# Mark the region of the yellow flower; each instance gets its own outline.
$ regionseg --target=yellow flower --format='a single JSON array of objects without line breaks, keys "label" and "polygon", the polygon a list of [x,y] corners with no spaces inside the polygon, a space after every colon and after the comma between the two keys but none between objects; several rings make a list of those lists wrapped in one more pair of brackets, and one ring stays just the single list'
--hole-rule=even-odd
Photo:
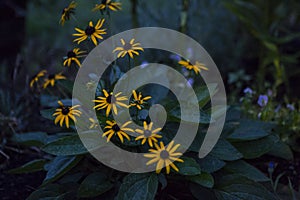
[{"label": "yellow flower", "polygon": [[124,131],[130,132],[134,132],[133,129],[126,127],[133,122],[129,121],[125,122],[122,126],[118,126],[116,122],[114,121],[110,121],[108,120],[106,121],[107,125],[106,124],[105,129],[110,129],[104,133],[103,133],[102,137],[103,137],[107,136],[107,142],[109,142],[112,136],[116,134],[118,136],[122,143],[124,142],[123,136],[128,140],[130,140],[130,138],[128,134]]},{"label": "yellow flower", "polygon": [[144,103],[145,103],[144,101],[151,99],[151,96],[142,97],[142,95],[140,91],[138,96],[135,90],[132,91],[133,96],[133,100],[130,104],[130,106],[136,106],[140,111],[142,108]]},{"label": "yellow flower", "polygon": [[120,101],[126,101],[128,98],[125,96],[119,96],[123,93],[120,92],[115,95],[111,92],[112,93],[108,93],[105,89],[103,89],[104,97],[99,96],[97,100],[93,100],[93,102],[98,103],[100,103],[93,108],[98,110],[106,108],[106,116],[108,116],[111,110],[112,109],[115,114],[118,114],[117,109],[117,105],[128,108],[128,106]]},{"label": "yellow flower", "polygon": [[52,74],[48,75],[48,77],[46,78],[44,83],[43,86],[44,89],[48,87],[47,86],[50,84],[53,88],[54,85],[56,80],[66,79],[66,77],[61,74],[63,73],[60,73],[56,74]]},{"label": "yellow flower", "polygon": [[63,26],[65,22],[66,21],[70,19],[70,15],[75,13],[75,9],[77,5],[73,0],[68,6],[63,9],[60,21],[58,22]]},{"label": "yellow flower", "polygon": [[80,111],[75,108],[77,108],[81,105],[77,105],[70,107],[72,106],[66,106],[60,101],[58,101],[58,103],[60,106],[60,107],[56,109],[54,114],[52,115],[55,116],[56,116],[54,123],[57,124],[59,121],[62,128],[64,121],[65,123],[67,128],[69,128],[69,119],[73,120],[75,123],[76,121],[75,115],[79,117],[81,115],[81,111]]},{"label": "yellow flower", "polygon": [[91,126],[90,124],[89,129],[92,129],[97,127],[98,126],[98,122],[94,119],[93,118],[89,118],[90,123],[91,121]]},{"label": "yellow flower", "polygon": [[70,67],[72,62],[75,62],[80,68],[81,66],[81,64],[78,58],[82,57],[84,55],[80,55],[86,52],[84,51],[80,51],[80,48],[75,48],[67,53],[67,57],[65,59],[63,63],[64,66],[66,66]]},{"label": "yellow flower", "polygon": [[110,0],[102,0],[101,4],[96,4],[94,8],[93,7],[93,11],[97,11],[98,10],[102,11],[107,9],[107,8],[113,11],[121,10],[121,3],[117,2],[113,2]]},{"label": "yellow flower", "polygon": [[113,51],[113,53],[117,51],[121,51],[117,54],[118,59],[119,57],[123,57],[127,54],[132,58],[133,58],[133,54],[139,55],[139,54],[138,50],[143,51],[145,50],[141,47],[140,48],[140,43],[134,43],[134,40],[136,39],[131,39],[129,43],[127,43],[123,40],[125,39],[121,39],[121,44],[122,42],[123,47],[116,47]]},{"label": "yellow flower", "polygon": [[208,70],[207,66],[206,68],[205,65],[197,61],[196,60],[195,64],[192,64],[189,60],[185,61],[186,60],[180,60],[178,63],[182,65],[189,70],[195,70],[193,71],[197,74],[201,72],[201,70]]},{"label": "yellow flower", "polygon": [[174,161],[181,162],[185,162],[183,161],[184,160],[177,158],[183,154],[179,152],[175,152],[178,148],[180,145],[181,144],[176,144],[174,147],[174,141],[171,141],[167,147],[164,146],[163,142],[160,142],[160,146],[156,143],[154,143],[156,149],[149,149],[149,150],[151,153],[144,154],[145,157],[150,158],[152,159],[146,163],[146,165],[150,165],[157,162],[156,169],[156,173],[160,173],[162,168],[165,167],[166,167],[166,173],[169,174],[170,172],[170,166],[176,171],[178,172],[179,170],[173,163]]},{"label": "yellow flower", "polygon": [[135,130],[135,132],[140,133],[138,134],[142,134],[134,139],[137,141],[142,139],[142,146],[148,139],[148,143],[150,147],[153,147],[153,143],[158,143],[157,138],[162,138],[162,136],[158,134],[157,134],[161,129],[162,128],[157,128],[153,130],[152,131],[153,123],[152,121],[148,126],[145,120],[143,124],[143,125],[144,126],[144,130],[138,129]]},{"label": "yellow flower", "polygon": [[38,82],[38,80],[42,77],[44,77],[47,73],[47,71],[45,70],[43,70],[41,71],[34,76],[31,80],[30,83],[30,87],[32,88],[34,84],[34,83]]},{"label": "yellow flower", "polygon": [[87,39],[90,38],[95,45],[99,44],[98,43],[97,38],[99,39],[103,39],[102,35],[106,34],[105,29],[101,29],[105,20],[106,19],[99,20],[101,19],[99,19],[96,25],[97,26],[93,26],[93,22],[91,21],[90,20],[89,24],[85,30],[82,30],[78,28],[75,28],[75,29],[78,33],[73,34],[73,36],[77,36],[78,38],[73,40],[73,41],[78,43],[78,44]]}]

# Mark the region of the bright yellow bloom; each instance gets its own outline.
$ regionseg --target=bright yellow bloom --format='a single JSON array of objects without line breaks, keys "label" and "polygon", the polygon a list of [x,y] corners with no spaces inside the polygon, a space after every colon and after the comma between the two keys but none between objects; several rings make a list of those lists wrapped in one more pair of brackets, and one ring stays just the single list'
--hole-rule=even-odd
[{"label": "bright yellow bloom", "polygon": [[84,51],[80,51],[80,48],[74,48],[74,49],[70,51],[67,53],[67,57],[65,59],[63,63],[64,66],[66,66],[70,67],[72,63],[73,62],[75,62],[80,68],[81,66],[81,64],[78,58],[82,57],[84,55],[80,55],[86,52]]},{"label": "bright yellow bloom", "polygon": [[173,163],[174,161],[181,162],[185,162],[183,161],[184,160],[177,158],[183,154],[179,152],[175,152],[178,148],[180,145],[181,144],[176,144],[174,147],[174,141],[171,141],[167,147],[164,146],[163,142],[160,142],[160,146],[156,143],[154,143],[156,149],[149,149],[149,150],[151,153],[144,154],[145,157],[150,158],[152,159],[146,163],[146,165],[150,165],[157,162],[156,169],[156,173],[160,173],[162,168],[165,167],[166,167],[166,173],[169,174],[170,172],[170,166],[176,171],[178,172],[179,170]]},{"label": "bright yellow bloom", "polygon": [[140,91],[138,95],[137,94],[135,90],[132,91],[133,96],[133,100],[130,104],[130,106],[135,106],[140,110],[142,109],[143,105],[145,102],[146,101],[152,98],[151,97],[151,96],[142,97],[142,95]]},{"label": "bright yellow bloom", "polygon": [[148,143],[150,147],[153,147],[153,143],[157,143],[158,142],[157,138],[162,138],[162,136],[158,134],[157,134],[161,129],[162,128],[157,128],[153,130],[152,131],[153,123],[152,121],[148,126],[145,120],[143,124],[143,125],[144,126],[144,130],[138,129],[135,130],[135,132],[140,133],[138,134],[142,134],[134,139],[137,141],[142,139],[142,146],[148,139]]},{"label": "bright yellow bloom", "polygon": [[61,74],[63,73],[59,73],[57,74],[52,74],[48,75],[48,77],[46,78],[44,83],[43,86],[44,89],[47,88],[47,87],[49,84],[53,87],[55,85],[55,81],[57,80],[66,79],[66,77]]},{"label": "bright yellow bloom", "polygon": [[133,54],[139,55],[139,51],[138,53],[139,49],[140,51],[144,51],[144,50],[141,46],[140,48],[140,43],[134,43],[134,40],[136,39],[131,39],[129,43],[127,43],[123,40],[125,39],[122,39],[120,40],[123,46],[121,47],[116,47],[113,51],[113,53],[117,51],[121,51],[117,54],[118,59],[119,57],[123,57],[127,54],[132,58],[133,58]]},{"label": "bright yellow bloom", "polygon": [[70,15],[75,13],[75,9],[77,5],[73,0],[68,6],[63,9],[60,21],[58,22],[63,26],[65,22],[66,21],[70,19]]},{"label": "bright yellow bloom", "polygon": [[123,93],[120,92],[115,95],[111,92],[112,93],[108,93],[104,88],[103,91],[104,97],[99,96],[97,100],[93,100],[93,102],[98,103],[95,107],[94,105],[94,109],[100,110],[101,109],[105,109],[106,107],[106,115],[107,117],[112,109],[115,114],[118,114],[117,109],[117,105],[128,108],[128,106],[120,101],[126,101],[128,98],[125,96],[119,96]]},{"label": "bright yellow bloom", "polygon": [[43,70],[41,71],[34,76],[31,80],[30,83],[30,87],[32,88],[34,84],[34,83],[38,82],[40,78],[45,76],[47,74],[47,70]]},{"label": "bright yellow bloom", "polygon": [[78,44],[87,39],[90,38],[95,45],[99,44],[98,43],[97,37],[99,39],[103,39],[102,35],[106,34],[105,29],[101,29],[105,20],[106,19],[99,20],[101,19],[99,19],[96,25],[97,26],[94,26],[92,21],[90,21],[88,27],[84,30],[78,29],[80,28],[75,28],[75,29],[78,33],[73,34],[73,36],[77,36],[78,38],[73,40],[73,41],[78,43]]},{"label": "bright yellow bloom", "polygon": [[121,3],[119,2],[113,2],[110,0],[102,0],[101,4],[96,4],[94,8],[93,7],[93,11],[97,11],[98,10],[102,11],[108,9],[113,10],[111,11],[116,11],[121,10]]},{"label": "bright yellow bloom", "polygon": [[201,72],[201,70],[208,70],[207,66],[206,68],[205,65],[197,61],[196,60],[195,64],[192,64],[189,60],[185,61],[186,60],[180,60],[178,63],[182,65],[189,70],[195,70],[193,71],[197,74]]},{"label": "bright yellow bloom", "polygon": [[72,106],[66,106],[60,101],[58,101],[58,103],[60,106],[60,107],[56,109],[54,114],[52,115],[55,116],[56,116],[54,123],[57,124],[59,121],[62,128],[64,121],[66,126],[68,129],[69,127],[69,119],[73,120],[75,123],[76,121],[75,115],[79,117],[82,113],[77,108],[81,105],[77,105],[70,107]]},{"label": "bright yellow bloom", "polygon": [[102,137],[108,136],[107,137],[107,142],[109,142],[112,136],[116,134],[118,136],[122,143],[124,142],[123,136],[128,140],[130,140],[130,138],[126,131],[129,132],[134,132],[133,129],[126,127],[133,121],[128,121],[123,124],[122,126],[118,126],[116,122],[114,121],[110,121],[108,120],[106,121],[107,125],[106,124],[105,129],[109,129],[109,130],[103,133]]}]

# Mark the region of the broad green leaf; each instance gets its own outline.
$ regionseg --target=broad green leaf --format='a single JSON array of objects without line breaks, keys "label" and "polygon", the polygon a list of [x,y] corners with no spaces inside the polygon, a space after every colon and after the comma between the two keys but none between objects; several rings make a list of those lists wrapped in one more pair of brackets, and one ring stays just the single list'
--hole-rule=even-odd
[{"label": "broad green leaf", "polygon": [[57,108],[52,108],[48,109],[40,110],[40,114],[45,118],[50,120],[54,120],[55,118],[56,117],[52,116],[54,113],[56,109]]},{"label": "broad green leaf", "polygon": [[71,94],[73,91],[73,84],[75,84],[71,81],[67,79],[63,80],[59,80],[58,82],[60,87],[61,87],[67,91],[67,92]]},{"label": "broad green leaf", "polygon": [[18,143],[23,144],[29,146],[41,146],[45,144],[47,140],[48,135],[44,132],[30,132],[26,133],[18,133],[13,136],[12,140]]},{"label": "broad green leaf", "polygon": [[208,86],[202,86],[194,89],[196,95],[198,99],[200,109],[201,108],[203,108],[210,100],[210,98],[209,89],[212,93],[212,97],[217,91],[217,85],[216,83],[212,84],[214,83],[210,84],[206,85]]},{"label": "broad green leaf", "polygon": [[207,173],[211,173],[219,170],[224,167],[226,163],[223,161],[210,154],[207,155],[207,156],[202,159],[198,160],[199,165],[200,163],[201,170],[207,172]]},{"label": "broad green leaf", "polygon": [[274,123],[270,123],[258,121],[246,120],[242,120],[240,123],[239,127],[228,137],[228,139],[235,140],[253,140],[257,139],[262,138],[270,134],[273,127],[274,129],[275,125]]},{"label": "broad green leaf", "polygon": [[63,192],[60,185],[56,184],[50,184],[48,185],[38,189],[32,193],[30,195],[26,200],[39,200],[47,198],[55,198],[61,196],[59,195],[63,195]]},{"label": "broad green leaf", "polygon": [[201,170],[199,165],[193,158],[185,157],[181,157],[182,161],[183,159],[184,161],[183,163],[179,162],[175,162],[174,164],[176,165],[179,170],[179,172],[177,173],[184,175],[197,175],[201,173]]},{"label": "broad green leaf", "polygon": [[81,184],[78,190],[78,196],[83,198],[90,197],[95,197],[102,194],[107,191],[111,189],[113,186],[113,184],[108,180],[106,175],[104,173],[100,172],[95,172],[88,175]]},{"label": "broad green leaf", "polygon": [[230,161],[237,160],[243,157],[243,155],[233,146],[227,141],[224,139],[219,139],[217,143],[211,152],[211,156],[212,155],[222,160]]},{"label": "broad green leaf", "polygon": [[244,158],[249,159],[256,158],[261,156],[265,154],[271,150],[276,142],[278,142],[279,138],[278,137],[273,135],[269,135],[269,136],[256,140],[240,142],[232,143],[237,149],[237,150],[243,154]]},{"label": "broad green leaf", "polygon": [[29,162],[25,164],[20,167],[9,170],[8,173],[17,174],[28,173],[33,172],[40,171],[44,169],[44,165],[48,162],[46,160],[42,159],[36,159],[38,160],[34,160]]},{"label": "broad green leaf", "polygon": [[[189,188],[192,194],[196,199],[203,200],[214,200],[215,198],[215,196],[213,192],[210,188],[203,187],[203,186],[196,183],[190,182],[189,184]],[[186,198],[181,198],[184,199],[193,199],[190,197],[184,197]]]},{"label": "broad green leaf", "polygon": [[280,140],[277,142],[276,142],[268,153],[268,154],[278,157],[288,160],[292,160],[293,158],[293,153],[290,147],[286,144]]},{"label": "broad green leaf", "polygon": [[203,173],[193,176],[188,176],[187,178],[188,180],[198,184],[204,187],[211,188],[214,186],[214,179],[212,175],[208,173],[204,172],[201,172]]},{"label": "broad green leaf", "polygon": [[81,159],[83,157],[75,156],[56,156],[51,162],[46,164],[44,168],[47,170],[47,173],[45,178],[43,184],[47,184],[54,181],[58,179],[70,170],[75,166],[76,166]]},{"label": "broad green leaf", "polygon": [[260,182],[261,181],[269,181],[269,178],[267,177],[260,171],[253,166],[244,161],[240,160],[238,161],[236,161],[227,163],[225,167],[224,166],[224,170],[244,176],[254,181]]},{"label": "broad green leaf", "polygon": [[136,174],[132,173],[134,174],[128,174],[123,180],[123,182],[119,190],[118,194],[116,198],[118,200],[153,200],[157,191],[158,185],[158,179],[156,174],[154,173],[140,174]]}]

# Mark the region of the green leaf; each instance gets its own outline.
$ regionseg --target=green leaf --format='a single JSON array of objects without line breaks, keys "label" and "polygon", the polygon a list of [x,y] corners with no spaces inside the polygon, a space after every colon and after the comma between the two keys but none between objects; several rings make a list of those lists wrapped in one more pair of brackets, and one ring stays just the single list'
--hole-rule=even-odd
[{"label": "green leaf", "polygon": [[70,136],[64,137],[49,143],[42,147],[42,150],[50,154],[61,156],[66,155],[75,155],[84,154],[88,152],[87,150],[82,143],[78,135],[73,135],[75,136]]},{"label": "green leaf", "polygon": [[194,89],[196,95],[198,99],[200,109],[201,108],[203,108],[210,100],[210,98],[209,89],[212,93],[212,97],[217,91],[217,84],[215,83],[211,83],[213,84],[209,84],[206,86],[202,86]]},{"label": "green leaf", "polygon": [[253,140],[265,137],[271,133],[271,129],[275,127],[275,125],[274,123],[270,123],[258,121],[246,120],[242,120],[240,123],[239,127],[230,135],[229,135],[228,139],[235,140]]},{"label": "green leaf", "polygon": [[273,135],[269,135],[269,136],[256,140],[244,142],[240,142],[232,143],[238,150],[240,152],[243,154],[244,158],[249,159],[256,158],[261,156],[265,154],[270,151],[273,147],[275,143],[279,141],[279,139],[278,137]]},{"label": "green leaf", "polygon": [[207,155],[207,156],[202,159],[201,159],[197,162],[200,164],[201,170],[207,172],[207,173],[211,173],[219,170],[224,167],[226,163],[223,161],[210,154]]},{"label": "green leaf", "polygon": [[247,199],[264,200],[272,200],[277,199],[276,196],[269,191],[263,186],[260,184],[246,178],[242,176],[236,175],[226,175],[228,176],[224,176],[220,177],[220,178],[216,184],[216,188],[215,192],[218,199],[224,200],[231,199],[243,200]]},{"label": "green leaf", "polygon": [[48,162],[46,160],[42,159],[36,159],[38,160],[34,160],[29,162],[25,164],[20,167],[9,170],[8,173],[17,174],[28,173],[33,172],[40,171],[44,169],[44,165]]},{"label": "green leaf", "polygon": [[45,118],[50,120],[54,120],[55,118],[56,117],[52,116],[54,113],[56,109],[57,108],[52,108],[48,109],[40,110],[40,114]]},{"label": "green leaf", "polygon": [[75,156],[56,156],[51,162],[46,164],[44,168],[48,171],[44,180],[43,185],[54,181],[58,179],[70,170],[75,166],[76,166],[81,159],[83,157]]},{"label": "green leaf", "polygon": [[73,91],[73,84],[75,84],[71,81],[67,79],[63,79],[65,80],[59,80],[58,82],[60,87],[64,88],[68,93],[72,93]]},{"label": "green leaf", "polygon": [[278,157],[288,160],[293,160],[293,153],[290,147],[286,144],[280,140],[276,142],[268,153],[268,154]]},{"label": "green leaf", "polygon": [[188,176],[187,179],[192,182],[196,183],[204,187],[211,188],[214,186],[214,179],[212,175],[208,173],[204,172],[201,172],[203,173],[193,176]]},{"label": "green leaf", "polygon": [[82,198],[91,197],[95,197],[102,194],[107,191],[111,189],[113,186],[113,184],[108,180],[106,175],[104,173],[100,172],[95,172],[93,173],[88,175],[81,184],[78,190],[78,196]]},{"label": "green leaf", "polygon": [[119,190],[118,195],[116,198],[118,200],[150,200],[154,199],[158,186],[158,179],[156,174],[154,173],[148,173],[146,174],[130,174],[126,176],[123,180],[123,182]]},{"label": "green leaf", "polygon": [[237,160],[243,157],[243,155],[233,146],[227,141],[224,139],[219,139],[217,143],[211,152],[211,156],[212,155],[222,160],[230,161]]},{"label": "green leaf", "polygon": [[56,184],[50,184],[46,186],[38,189],[32,193],[30,195],[26,200],[42,200],[47,198],[51,198],[54,199],[60,196],[65,194],[62,194],[62,192],[63,192],[60,185]]},{"label": "green leaf", "polygon": [[44,132],[27,132],[29,133],[24,133],[14,134],[12,140],[18,143],[20,143],[29,146],[39,146],[37,147],[44,145],[46,143],[48,135]]},{"label": "green leaf", "polygon": [[224,166],[224,170],[244,176],[252,180],[257,182],[264,181],[269,181],[269,178],[267,177],[260,171],[253,166],[244,161],[240,160],[238,161],[236,161],[227,163],[225,167]]},{"label": "green leaf", "polygon": [[201,173],[201,170],[199,164],[192,158],[186,157],[182,157],[180,158],[184,160],[184,163],[178,162],[173,163],[178,167],[179,171],[178,173],[184,175],[197,175]]}]

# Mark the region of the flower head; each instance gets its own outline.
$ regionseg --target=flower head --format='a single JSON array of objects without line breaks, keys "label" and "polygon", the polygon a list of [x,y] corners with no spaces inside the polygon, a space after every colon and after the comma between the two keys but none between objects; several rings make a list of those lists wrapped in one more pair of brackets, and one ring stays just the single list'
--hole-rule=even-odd
[{"label": "flower head", "polygon": [[31,80],[30,83],[30,87],[32,88],[35,82],[36,84],[42,76],[43,77],[47,74],[47,70],[43,70],[41,71],[34,76]]},{"label": "flower head", "polygon": [[167,147],[164,146],[163,142],[160,142],[160,146],[156,143],[154,144],[156,149],[149,149],[149,150],[151,153],[144,154],[144,157],[150,158],[152,159],[145,164],[148,165],[149,165],[157,162],[156,169],[156,173],[160,173],[161,169],[164,167],[166,167],[166,173],[169,174],[170,172],[170,166],[176,171],[178,172],[179,170],[173,163],[174,161],[181,162],[185,162],[181,159],[177,157],[179,157],[183,154],[179,152],[175,152],[178,148],[181,145],[179,144],[174,145],[174,141],[171,141]]},{"label": "flower head", "polygon": [[137,129],[134,131],[142,135],[135,138],[136,142],[138,140],[142,140],[142,146],[148,139],[148,143],[150,147],[153,147],[153,143],[158,143],[157,138],[162,138],[162,136],[158,134],[157,134],[161,129],[162,128],[157,128],[153,130],[152,131],[153,123],[152,121],[149,125],[148,125],[145,120],[143,124],[144,129],[143,130],[139,129]]},{"label": "flower head", "polygon": [[66,57],[63,63],[64,66],[66,66],[70,67],[72,63],[73,62],[75,62],[80,68],[81,66],[81,64],[78,58],[82,57],[83,56],[82,54],[86,52],[84,51],[80,51],[80,48],[74,48],[73,50],[69,51],[68,52]]},{"label": "flower head", "polygon": [[130,104],[130,106],[135,106],[140,110],[142,109],[143,105],[145,102],[146,101],[152,98],[151,97],[151,96],[142,97],[142,95],[140,91],[138,95],[137,94],[135,90],[132,91],[133,96],[133,100]]},{"label": "flower head", "polygon": [[119,53],[117,55],[118,59],[120,57],[124,57],[127,53],[132,59],[134,56],[133,54],[139,55],[139,51],[138,53],[139,49],[140,51],[144,51],[144,50],[141,46],[140,48],[140,43],[134,43],[135,39],[131,39],[129,43],[127,43],[123,40],[125,39],[122,39],[120,40],[123,46],[121,47],[116,47],[113,51],[113,53],[117,51],[119,51]]},{"label": "flower head", "polygon": [[189,70],[195,70],[193,71],[197,74],[201,72],[201,70],[208,70],[208,68],[204,66],[205,65],[201,63],[197,61],[196,60],[195,64],[192,64],[189,60],[185,61],[186,60],[180,60],[178,63],[184,67]]},{"label": "flower head", "polygon": [[64,25],[65,21],[69,20],[71,15],[75,13],[75,9],[77,5],[73,0],[68,6],[63,9],[60,21],[58,22],[63,25]]},{"label": "flower head", "polygon": [[89,22],[89,24],[85,30],[82,30],[78,28],[75,28],[75,29],[78,33],[73,34],[73,36],[77,36],[78,38],[73,40],[73,41],[78,43],[78,44],[87,39],[90,38],[95,45],[99,44],[98,43],[97,37],[99,39],[103,39],[102,35],[106,34],[105,29],[101,29],[105,20],[105,19],[100,20],[100,18],[95,26],[94,26],[92,21]]},{"label": "flower head", "polygon": [[287,104],[286,106],[290,111],[294,111],[295,109],[294,105],[292,104]]},{"label": "flower head", "polygon": [[259,106],[264,107],[267,105],[268,101],[268,96],[266,95],[259,95],[259,97],[257,103]]},{"label": "flower head", "polygon": [[81,114],[81,110],[80,112],[77,108],[81,105],[70,106],[66,106],[60,101],[58,101],[58,103],[60,107],[56,109],[54,114],[52,115],[55,116],[56,116],[54,123],[57,124],[59,121],[62,128],[64,121],[67,128],[69,128],[69,119],[74,120],[72,121],[76,122],[76,120],[75,116],[78,116],[78,118]]},{"label": "flower head", "polygon": [[108,93],[104,88],[103,91],[104,97],[100,97],[102,96],[97,97],[97,100],[93,100],[93,102],[98,103],[95,107],[94,105],[94,109],[100,110],[101,109],[105,109],[106,107],[106,115],[107,117],[112,109],[115,114],[118,114],[117,109],[117,105],[124,107],[129,107],[121,101],[126,101],[128,98],[125,96],[119,96],[123,93],[120,92],[116,94],[110,93]]},{"label": "flower head", "polygon": [[55,85],[55,81],[57,80],[66,79],[66,77],[61,74],[63,73],[59,73],[57,74],[52,74],[48,75],[48,77],[46,78],[44,83],[43,86],[44,89],[47,88],[47,87],[49,84],[53,87]]},{"label": "flower head", "polygon": [[244,89],[243,92],[244,94],[248,94],[252,95],[253,94],[253,90],[250,88],[248,87]]},{"label": "flower head", "polygon": [[101,11],[106,10],[108,11],[108,9],[114,11],[122,10],[121,9],[121,3],[119,2],[114,2],[110,0],[101,0],[103,1],[99,4],[96,4],[94,8],[93,7],[93,11],[101,10],[99,11],[103,12]]},{"label": "flower head", "polygon": [[107,142],[109,142],[112,136],[116,134],[118,136],[122,143],[124,142],[124,137],[128,140],[130,140],[130,138],[128,134],[125,132],[134,132],[133,129],[126,127],[133,122],[129,121],[125,122],[122,126],[119,126],[115,121],[111,121],[107,120],[106,123],[105,129],[109,129],[109,130],[103,133],[102,137],[108,136],[107,137]]}]

